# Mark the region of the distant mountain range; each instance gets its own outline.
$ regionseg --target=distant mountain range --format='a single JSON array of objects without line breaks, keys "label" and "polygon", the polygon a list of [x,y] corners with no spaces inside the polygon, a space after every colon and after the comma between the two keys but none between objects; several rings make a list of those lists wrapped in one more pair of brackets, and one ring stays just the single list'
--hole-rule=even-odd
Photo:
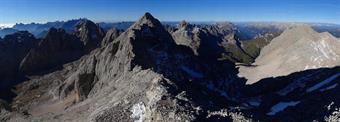
[{"label": "distant mountain range", "polygon": [[[340,25],[335,24],[321,23],[299,23],[289,22],[291,23],[285,22],[232,22],[237,29],[240,36],[240,40],[248,40],[252,39],[257,36],[263,34],[267,32],[271,32],[276,31],[276,32],[281,31],[288,27],[296,25],[302,25],[306,24],[312,26],[316,31],[320,32],[324,32],[326,31],[339,38],[340,36]],[[62,28],[68,32],[73,32],[76,24],[81,21],[87,18],[81,18],[79,19],[74,19],[66,21],[59,21],[43,23],[31,23],[27,24],[17,23],[13,27],[9,28],[8,27],[0,28],[0,37],[3,37],[8,34],[11,34],[17,31],[28,31],[34,35],[38,38],[45,36],[49,28]],[[99,26],[105,30],[110,30],[108,29],[114,28],[122,30],[125,30],[135,22],[130,21],[122,22],[98,22]],[[190,22],[191,24],[198,25],[210,25],[215,24],[221,22]],[[168,22],[164,21],[166,22],[162,22],[163,25],[172,27],[176,27],[181,22]]]}]

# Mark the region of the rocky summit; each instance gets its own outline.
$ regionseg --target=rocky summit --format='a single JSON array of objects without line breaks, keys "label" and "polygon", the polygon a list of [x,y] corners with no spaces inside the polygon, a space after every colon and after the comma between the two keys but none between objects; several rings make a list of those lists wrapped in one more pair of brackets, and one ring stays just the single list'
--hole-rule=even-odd
[{"label": "rocky summit", "polygon": [[296,26],[298,27],[293,27],[286,30],[279,36],[271,41],[271,43],[264,47],[259,56],[252,65],[255,67],[240,67],[240,76],[245,76],[248,80],[247,84],[251,84],[261,79],[268,77],[274,77],[287,75],[292,73],[301,71],[309,69],[314,69],[324,67],[332,67],[340,65],[340,51],[339,49],[340,45],[339,40],[327,32],[321,33],[314,31],[311,27],[307,26]]},{"label": "rocky summit", "polygon": [[61,28],[50,28],[45,37],[39,40],[27,32],[20,31],[14,34],[6,36],[0,42],[1,66],[9,68],[5,70],[0,69],[0,75],[15,74],[6,80],[0,79],[0,81],[14,81],[5,83],[12,83],[3,87],[0,102],[0,121],[39,121],[124,122],[161,121],[170,122],[193,121],[233,121],[240,122],[263,121],[337,121],[339,117],[340,98],[338,85],[340,81],[339,66],[339,40],[328,33],[318,33],[308,26],[300,26],[288,28],[282,32],[274,31],[257,33],[257,36],[248,40],[242,40],[242,36],[235,24],[228,22],[208,24],[193,24],[183,21],[174,26],[163,24],[149,13],[146,13],[129,27],[124,30],[113,28],[106,32],[98,25],[86,19],[80,21],[75,28],[75,31],[70,33]]},{"label": "rocky summit", "polygon": [[102,39],[103,38],[105,34],[104,35],[104,30],[101,28],[96,24],[89,20],[85,19],[84,19],[80,21],[76,24],[76,26],[75,35],[80,38],[80,39],[83,43],[85,50],[85,51],[89,52],[96,48],[100,46]]}]

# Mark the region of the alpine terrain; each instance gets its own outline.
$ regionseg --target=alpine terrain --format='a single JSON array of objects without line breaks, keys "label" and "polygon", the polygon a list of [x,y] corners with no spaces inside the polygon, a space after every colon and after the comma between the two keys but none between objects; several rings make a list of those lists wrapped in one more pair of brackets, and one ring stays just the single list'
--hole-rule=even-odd
[{"label": "alpine terrain", "polygon": [[259,121],[267,122],[280,121],[289,122],[312,121],[340,121],[340,40],[329,31],[308,23],[278,23],[274,24],[266,23],[243,23],[225,22],[197,23],[184,21],[178,22],[162,22],[147,12],[135,22],[109,23],[95,23],[88,19],[80,19],[65,21],[49,22],[45,24],[16,24],[12,29],[16,30],[0,39],[0,121],[19,122],[41,121],[52,122],[70,121],[79,122],[149,122],[160,121],[171,122],[194,121],[224,121],[246,122]]}]

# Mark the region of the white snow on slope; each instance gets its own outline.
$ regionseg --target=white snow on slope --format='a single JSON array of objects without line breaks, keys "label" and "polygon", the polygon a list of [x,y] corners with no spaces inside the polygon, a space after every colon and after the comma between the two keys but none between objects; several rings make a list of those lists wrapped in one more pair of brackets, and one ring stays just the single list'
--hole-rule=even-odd
[{"label": "white snow on slope", "polygon": [[279,95],[284,96],[290,93],[296,89],[299,88],[303,88],[305,86],[306,82],[312,78],[314,78],[312,77],[316,75],[321,71],[316,71],[316,72],[309,74],[305,76],[301,77],[297,79],[293,79],[295,80],[289,84],[289,85],[277,92]]},{"label": "white snow on slope", "polygon": [[232,98],[223,90],[218,89],[220,88],[215,87],[215,85],[211,82],[213,81],[209,81],[207,85],[206,83],[207,88],[212,91],[219,93],[220,95],[228,99],[234,99]]},{"label": "white snow on slope", "polygon": [[181,69],[191,76],[191,77],[196,78],[203,78],[203,74],[202,74],[191,69],[185,66],[181,66]]},{"label": "white snow on slope", "polygon": [[306,92],[308,93],[320,88],[325,85],[329,83],[335,79],[339,76],[340,76],[340,73],[336,73],[338,74],[333,75],[325,80],[307,89]]},{"label": "white snow on slope", "polygon": [[336,84],[338,83],[334,84],[325,88],[319,90],[321,91],[321,92],[332,89],[336,87],[337,87],[338,84]]},{"label": "white snow on slope", "polygon": [[134,119],[134,122],[143,122],[143,121],[145,117],[145,107],[143,103],[141,102],[139,103],[138,103],[134,105],[133,106],[131,109],[132,115],[130,117]]},{"label": "white snow on slope", "polygon": [[285,109],[290,106],[295,106],[301,102],[299,101],[293,101],[289,102],[280,102],[273,106],[272,105],[271,112],[268,112],[266,115],[272,116],[279,112],[284,110]]},{"label": "white snow on slope", "polygon": [[332,47],[333,46],[328,45],[330,44],[326,42],[325,39],[320,40],[322,41],[313,41],[311,44],[311,45],[314,49],[316,52],[320,52],[323,55],[319,55],[321,56],[315,58],[314,61],[318,61],[318,59],[320,59],[322,63],[323,60],[323,57],[327,59],[337,60],[336,59],[340,57],[334,52],[334,51]]}]

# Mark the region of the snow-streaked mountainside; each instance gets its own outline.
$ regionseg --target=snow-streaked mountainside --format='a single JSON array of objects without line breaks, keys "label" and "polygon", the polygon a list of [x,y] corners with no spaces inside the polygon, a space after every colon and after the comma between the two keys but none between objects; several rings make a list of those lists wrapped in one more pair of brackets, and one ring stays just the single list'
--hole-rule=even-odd
[{"label": "snow-streaked mountainside", "polygon": [[313,69],[325,67],[332,67],[340,65],[340,40],[336,38],[327,32],[319,33],[315,31],[309,26],[295,26],[297,27],[292,27],[286,30],[279,36],[273,39],[270,44],[269,44],[263,48],[260,54],[256,59],[252,67],[241,67],[239,75],[248,79],[247,84],[252,84],[261,79],[269,77],[273,77],[284,76],[292,73],[301,71],[309,69]]}]

